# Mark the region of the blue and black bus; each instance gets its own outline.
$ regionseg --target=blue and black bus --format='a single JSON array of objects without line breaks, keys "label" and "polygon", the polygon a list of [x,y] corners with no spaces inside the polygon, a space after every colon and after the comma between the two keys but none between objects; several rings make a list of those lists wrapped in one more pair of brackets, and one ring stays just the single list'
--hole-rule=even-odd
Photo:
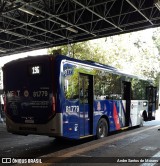
[{"label": "blue and black bus", "polygon": [[5,64],[3,68],[4,77],[4,84],[5,102],[4,106],[6,117],[7,131],[16,134],[25,135],[32,134],[53,136],[54,137],[62,137],[72,139],[80,139],[85,137],[94,136],[101,138],[105,137],[110,132],[134,126],[142,126],[144,120],[150,120],[154,119],[156,102],[156,88],[152,86],[150,81],[140,78],[136,76],[127,74],[113,67],[90,61],[86,61],[78,60],[61,55],[54,56],[50,55],[29,57],[19,59]]}]

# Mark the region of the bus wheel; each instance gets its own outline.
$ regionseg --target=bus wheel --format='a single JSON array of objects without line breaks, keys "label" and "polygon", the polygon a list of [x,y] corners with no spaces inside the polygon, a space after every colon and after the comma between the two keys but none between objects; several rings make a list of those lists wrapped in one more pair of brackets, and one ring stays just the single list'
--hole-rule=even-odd
[{"label": "bus wheel", "polygon": [[144,111],[142,115],[143,116],[143,120],[146,121],[148,120],[146,111]]},{"label": "bus wheel", "polygon": [[106,137],[108,134],[108,124],[106,120],[107,119],[101,118],[98,123],[97,127],[96,136],[98,139]]}]

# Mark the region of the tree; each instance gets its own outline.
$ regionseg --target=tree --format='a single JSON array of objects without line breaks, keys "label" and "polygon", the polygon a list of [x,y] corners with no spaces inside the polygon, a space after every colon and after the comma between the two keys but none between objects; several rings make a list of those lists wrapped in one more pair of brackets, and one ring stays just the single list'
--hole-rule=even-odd
[{"label": "tree", "polygon": [[154,43],[156,46],[158,50],[158,51],[160,55],[160,28],[158,28],[154,29],[154,30],[152,38],[154,42]]},{"label": "tree", "polygon": [[55,51],[54,50],[60,49],[62,54],[71,57],[78,59],[85,60],[92,60],[96,62],[103,63],[105,58],[104,54],[99,47],[94,46],[90,43],[92,42],[90,41],[85,42],[87,41],[83,42],[75,43],[68,45],[67,45],[56,47],[51,48],[48,50],[49,54],[51,54]]},{"label": "tree", "polygon": [[152,39],[153,34],[152,31],[154,30],[149,30],[145,31],[142,31],[130,33],[122,35],[119,35],[112,37],[106,39],[107,51],[107,56],[110,57],[114,57],[114,60],[112,60],[111,64],[116,67],[120,68],[136,75],[141,75],[146,77],[150,79],[153,78],[154,80],[157,76],[157,74],[160,70],[159,61],[160,61],[158,51],[157,53],[157,48]]},{"label": "tree", "polygon": [[56,47],[49,49],[49,53],[52,54],[55,49],[60,49],[62,54],[71,57],[78,59],[82,59],[83,60],[87,58],[87,55],[90,55],[90,50],[88,46],[88,42],[82,42],[78,43],[75,43],[62,46]]},{"label": "tree", "polygon": [[[62,50],[62,54],[79,59],[84,60],[93,60],[93,61],[113,66],[114,67],[125,70],[129,73],[132,74],[144,76],[147,78],[151,79],[155,79],[160,70],[160,64],[159,66],[160,59],[159,55],[160,49],[160,36],[159,29],[148,29],[150,30],[134,32],[120,35],[113,36],[105,38],[97,39],[89,41],[77,43],[72,44],[59,47],[56,47],[56,49],[60,49]],[[50,49],[49,48],[49,53],[53,53],[54,48]]]}]

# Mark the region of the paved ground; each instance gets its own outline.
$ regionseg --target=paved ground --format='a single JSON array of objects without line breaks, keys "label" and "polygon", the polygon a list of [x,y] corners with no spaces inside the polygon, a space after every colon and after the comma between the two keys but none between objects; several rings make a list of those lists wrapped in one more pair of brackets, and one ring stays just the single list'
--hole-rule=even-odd
[{"label": "paved ground", "polygon": [[[0,124],[0,158],[9,158],[13,159],[16,157],[19,159],[24,159],[23,161],[28,162],[28,158],[35,159],[39,157],[43,163],[42,165],[59,165],[57,166],[66,165],[71,166],[75,165],[79,166],[84,165],[88,166],[111,165],[115,166],[120,165],[124,165],[131,166],[135,165],[140,166],[155,166],[159,164],[155,161],[160,160],[160,131],[157,130],[160,128],[160,111],[158,111],[156,115],[156,120],[144,123],[144,127],[139,128],[135,128],[131,130],[126,130],[126,131],[114,133],[107,137],[101,140],[87,139],[80,141],[68,141],[66,140],[58,141],[53,138],[51,138],[44,136],[38,136],[30,135],[26,137],[24,136],[19,136],[8,133],[6,130],[5,124]],[[19,160],[13,160],[15,165]]]},{"label": "paved ground", "polygon": [[[41,157],[51,157],[47,161],[48,165],[52,165],[56,161],[55,157],[59,156],[58,161],[60,160],[62,162],[61,165],[73,165],[73,163],[78,166],[82,165],[86,165],[88,166],[93,165],[97,166],[98,165],[124,165],[131,166],[135,165],[142,166],[152,166],[159,165],[160,153],[160,131],[157,130],[160,128],[160,111],[157,111],[156,116],[156,120],[147,122],[144,123],[144,127],[140,128],[136,128],[133,130],[129,130],[111,135],[108,137],[101,140],[94,140],[75,147],[68,148],[68,150],[62,150],[57,153],[52,153]],[[58,162],[56,165],[60,165]]]}]

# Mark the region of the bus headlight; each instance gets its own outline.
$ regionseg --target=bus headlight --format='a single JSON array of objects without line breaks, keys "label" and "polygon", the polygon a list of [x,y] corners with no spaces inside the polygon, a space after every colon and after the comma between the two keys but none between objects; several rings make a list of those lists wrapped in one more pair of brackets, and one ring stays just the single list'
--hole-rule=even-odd
[{"label": "bus headlight", "polygon": [[147,102],[143,102],[143,107],[146,107],[148,103]]}]

